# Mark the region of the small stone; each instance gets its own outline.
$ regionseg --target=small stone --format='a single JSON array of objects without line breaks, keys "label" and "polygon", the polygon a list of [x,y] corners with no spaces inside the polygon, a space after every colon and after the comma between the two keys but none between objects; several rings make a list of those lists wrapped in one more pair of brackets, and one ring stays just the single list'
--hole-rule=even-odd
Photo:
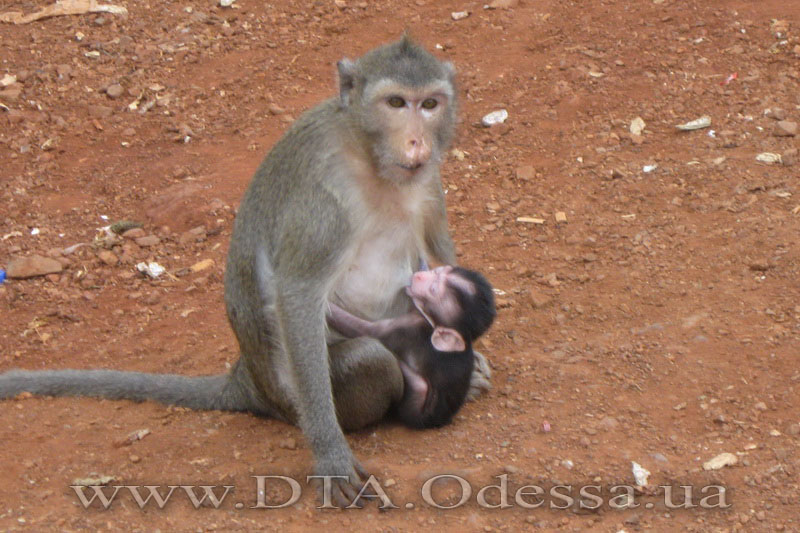
[{"label": "small stone", "polygon": [[[770,265],[767,260],[763,259],[758,260],[754,260],[748,265],[751,271],[763,272],[770,269]],[[763,405],[763,401],[758,403]],[[764,409],[766,409],[766,405]]]},{"label": "small stone", "polygon": [[61,64],[56,67],[56,72],[59,80],[68,81],[72,74],[73,70],[71,65],[65,64]]},{"label": "small stone", "polygon": [[608,431],[615,430],[619,427],[619,423],[617,419],[612,417],[606,416],[598,423],[598,428]]},{"label": "small stone", "polygon": [[18,83],[14,83],[0,91],[0,101],[9,102],[15,102],[19,100],[21,96],[22,92],[22,85]]},{"label": "small stone", "polygon": [[0,87],[6,87],[16,83],[17,79],[17,77],[13,75],[6,73],[0,80]]},{"label": "small stone", "polygon": [[754,406],[755,409],[761,411],[766,411],[767,409],[767,405],[763,402],[757,402]]},{"label": "small stone", "polygon": [[138,455],[133,454],[129,456],[129,460],[133,463],[138,463],[142,460],[141,459]]},{"label": "small stone", "polygon": [[5,113],[8,119],[11,124],[15,124],[23,122],[26,118],[25,114],[18,110],[14,109],[10,109]]},{"label": "small stone", "polygon": [[768,164],[773,164],[778,163],[778,164],[782,163],[782,158],[781,154],[774,153],[768,152],[764,152],[756,155],[756,160]]},{"label": "small stone", "polygon": [[106,118],[112,115],[113,109],[109,107],[100,105],[89,105],[87,108],[89,115],[95,118]]},{"label": "small stone", "polygon": [[800,435],[800,424],[794,423],[796,424],[791,424],[788,428],[787,433],[791,436],[796,436]]},{"label": "small stone", "polygon": [[141,228],[132,228],[122,233],[123,238],[134,239],[144,237],[147,233]]},{"label": "small stone", "polygon": [[567,222],[567,218],[565,212],[561,211],[559,211],[555,213],[555,219],[557,223],[565,223]]},{"label": "small stone", "polygon": [[519,0],[494,0],[487,5],[491,9],[507,9],[519,6]]},{"label": "small stone", "polygon": [[119,260],[117,256],[113,252],[109,250],[102,250],[97,254],[98,258],[106,264],[110,266],[114,266],[118,264]]},{"label": "small stone", "polygon": [[193,273],[199,272],[208,268],[212,267],[214,264],[214,260],[209,258],[196,263],[191,266],[190,269]]},{"label": "small stone", "polygon": [[468,11],[461,11],[459,12],[452,12],[451,14],[451,18],[455,21],[461,20],[466,18],[470,15]]},{"label": "small stone", "polygon": [[797,163],[798,155],[798,148],[791,148],[784,151],[781,155],[781,161],[784,166],[792,166]]},{"label": "small stone", "polygon": [[505,122],[509,116],[507,110],[502,109],[495,111],[491,112],[484,116],[481,120],[482,125],[486,127],[492,127],[490,126],[501,124]]},{"label": "small stone", "polygon": [[561,285],[561,283],[558,279],[557,273],[551,273],[539,279],[539,283],[553,287],[557,287]]},{"label": "small stone", "polygon": [[146,247],[157,246],[160,242],[160,238],[155,235],[147,235],[147,236],[136,238],[135,241],[139,246]]},{"label": "small stone", "polygon": [[6,274],[9,279],[23,279],[50,274],[55,274],[60,273],[63,269],[62,264],[55,259],[50,258],[38,255],[31,256],[12,259],[9,263],[6,269]]},{"label": "small stone", "polygon": [[530,300],[531,304],[534,309],[540,309],[545,307],[552,302],[552,298],[549,296],[538,291],[532,288],[529,293]]},{"label": "small stone", "polygon": [[642,118],[637,116],[636,118],[632,120],[629,129],[630,133],[637,136],[641,135],[646,126],[645,122]]},{"label": "small stone", "polygon": [[688,131],[700,129],[709,127],[712,122],[710,116],[703,116],[699,118],[676,126],[677,129],[684,131]]},{"label": "small stone", "polygon": [[459,161],[464,161],[466,157],[466,156],[465,152],[457,148],[453,148],[450,153],[455,159]]},{"label": "small stone", "polygon": [[776,123],[773,132],[773,136],[786,137],[793,137],[797,135],[798,127],[798,123],[793,121],[781,120]]},{"label": "small stone", "polygon": [[124,91],[123,87],[119,84],[115,83],[107,87],[105,92],[110,99],[115,99],[123,95]]},{"label": "small stone", "polygon": [[635,514],[628,517],[624,520],[625,525],[632,526],[638,526],[640,523],[641,519],[641,515],[639,514]]},{"label": "small stone", "polygon": [[726,466],[731,466],[737,464],[738,458],[734,454],[726,452],[718,455],[703,464],[703,470],[718,470]]},{"label": "small stone", "polygon": [[516,169],[515,173],[517,179],[528,181],[535,177],[535,170],[533,166],[527,165],[525,166],[521,166]]},{"label": "small stone", "polygon": [[774,108],[770,108],[765,111],[765,116],[778,121],[785,120],[787,115],[785,110],[781,108],[776,107]]},{"label": "small stone", "polygon": [[275,115],[281,115],[285,113],[285,109],[284,109],[276,104],[272,103],[271,103],[269,104],[268,104],[267,108],[270,114]]}]

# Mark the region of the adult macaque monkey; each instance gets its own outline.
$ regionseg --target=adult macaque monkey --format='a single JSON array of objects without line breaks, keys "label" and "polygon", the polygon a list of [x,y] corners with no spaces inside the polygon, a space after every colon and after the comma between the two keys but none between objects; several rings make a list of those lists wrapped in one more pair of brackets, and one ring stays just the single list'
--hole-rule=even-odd
[{"label": "adult macaque monkey", "polygon": [[[454,247],[448,234],[443,194],[438,168],[453,134],[457,115],[453,65],[440,61],[406,37],[371,51],[356,61],[344,59],[338,63],[340,93],[301,116],[270,152],[256,172],[239,208],[230,245],[225,278],[225,298],[228,317],[239,343],[242,355],[228,375],[193,377],[102,370],[14,371],[0,375],[0,399],[25,391],[48,395],[80,395],[137,400],[151,400],[194,408],[240,410],[278,418],[300,426],[313,451],[316,475],[333,476],[332,497],[341,506],[354,501],[366,473],[353,456],[342,430],[361,428],[379,420],[403,394],[403,377],[393,354],[376,340],[368,338],[342,339],[326,333],[325,313],[328,301],[372,321],[405,313],[411,304],[403,289],[421,259],[432,257],[445,264],[455,264]],[[488,388],[488,381],[477,371],[474,382],[477,388]],[[476,367],[488,370],[482,357],[476,354]]]}]

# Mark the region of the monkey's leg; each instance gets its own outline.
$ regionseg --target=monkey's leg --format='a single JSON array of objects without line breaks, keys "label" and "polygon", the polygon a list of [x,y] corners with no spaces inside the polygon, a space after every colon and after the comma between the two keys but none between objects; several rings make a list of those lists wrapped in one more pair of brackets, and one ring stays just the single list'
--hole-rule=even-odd
[{"label": "monkey's leg", "polygon": [[490,382],[491,376],[491,369],[485,357],[479,351],[474,351],[475,364],[470,382],[470,387],[467,394],[467,401],[474,400],[483,393],[489,390],[492,386]]},{"label": "monkey's leg", "polygon": [[356,430],[377,422],[384,418],[393,402],[399,401],[403,393],[403,377],[395,356],[378,341],[367,337],[351,339],[329,346],[331,377],[335,405],[340,425],[346,431]]}]

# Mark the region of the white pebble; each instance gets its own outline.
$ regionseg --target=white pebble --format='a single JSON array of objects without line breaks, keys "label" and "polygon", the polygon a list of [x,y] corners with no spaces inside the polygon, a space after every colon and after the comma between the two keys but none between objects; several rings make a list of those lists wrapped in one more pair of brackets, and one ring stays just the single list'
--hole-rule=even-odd
[{"label": "white pebble", "polygon": [[509,116],[507,110],[502,109],[500,110],[494,111],[486,115],[481,119],[481,123],[486,127],[504,123]]}]

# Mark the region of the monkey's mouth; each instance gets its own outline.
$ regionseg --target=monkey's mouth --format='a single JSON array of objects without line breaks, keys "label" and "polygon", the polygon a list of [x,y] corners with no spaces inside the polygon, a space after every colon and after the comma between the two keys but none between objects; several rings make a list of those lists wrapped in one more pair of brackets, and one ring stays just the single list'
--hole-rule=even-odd
[{"label": "monkey's mouth", "polygon": [[398,162],[397,166],[405,170],[410,172],[414,172],[421,168],[424,164],[420,162],[421,163],[407,164],[399,164]]}]

